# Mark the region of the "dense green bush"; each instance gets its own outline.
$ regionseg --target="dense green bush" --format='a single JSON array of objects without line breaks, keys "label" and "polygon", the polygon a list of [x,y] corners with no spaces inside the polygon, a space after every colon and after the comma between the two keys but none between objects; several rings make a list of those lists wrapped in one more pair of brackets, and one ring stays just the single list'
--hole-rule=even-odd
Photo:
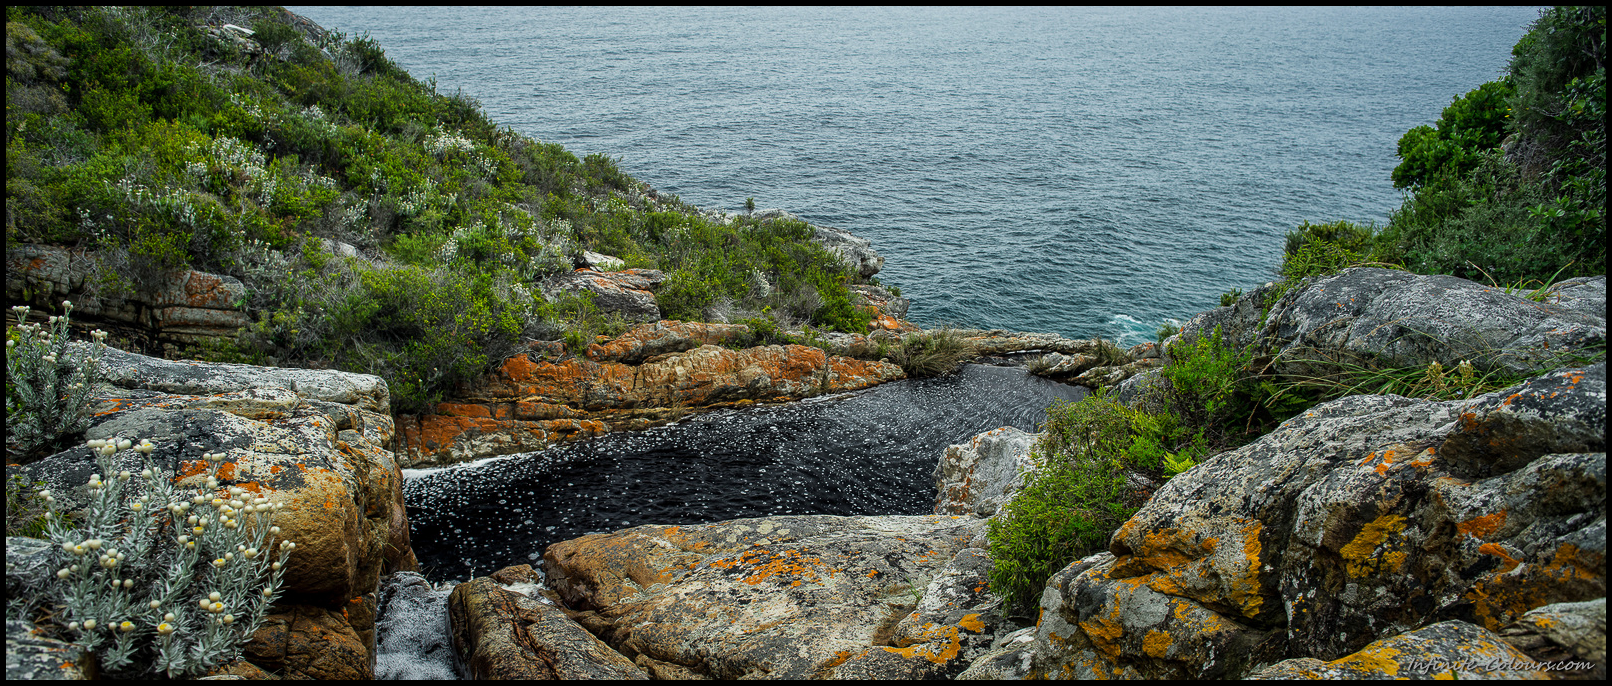
[{"label": "dense green bush", "polygon": [[[1394,213],[1381,238],[1403,256],[1405,266],[1420,273],[1442,273],[1505,284],[1605,273],[1605,7],[1546,9],[1514,49],[1507,76],[1455,100],[1433,129],[1417,126],[1400,141],[1401,164],[1394,172],[1395,187],[1410,188],[1403,206]],[[1510,137],[1505,152],[1498,149],[1505,136]]]},{"label": "dense green bush", "polygon": [[907,335],[887,352],[891,361],[901,366],[908,376],[915,378],[941,375],[954,371],[966,360],[975,356],[975,349],[954,329],[945,328]]},{"label": "dense green bush", "polygon": [[1443,112],[1435,128],[1424,126],[1414,127],[1399,140],[1397,153],[1402,161],[1391,174],[1395,188],[1421,187],[1444,177],[1462,177],[1476,167],[1480,153],[1498,147],[1503,138],[1510,110],[1509,101],[1514,93],[1508,78],[1484,84],[1463,96],[1458,96]]},{"label": "dense green bush", "polygon": [[989,576],[991,590],[1004,600],[1003,612],[1012,615],[1030,615],[1049,576],[1081,557],[1106,549],[1109,537],[1136,509],[1125,488],[1126,451],[1134,441],[1130,429],[1134,412],[1098,393],[1074,404],[1056,400],[1042,429],[1046,432],[1031,454],[1037,468],[1027,476],[1025,486],[989,524],[990,554],[994,564]]}]

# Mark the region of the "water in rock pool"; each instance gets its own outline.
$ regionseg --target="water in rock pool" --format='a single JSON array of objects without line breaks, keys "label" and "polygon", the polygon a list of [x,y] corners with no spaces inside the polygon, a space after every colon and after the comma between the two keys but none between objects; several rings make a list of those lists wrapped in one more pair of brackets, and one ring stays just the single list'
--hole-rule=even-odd
[{"label": "water in rock pool", "polygon": [[437,581],[483,575],[509,565],[536,562],[547,545],[579,536],[648,524],[680,525],[780,514],[880,515],[930,513],[935,499],[933,472],[946,446],[1004,425],[1035,431],[1054,399],[1078,400],[1086,390],[1027,375],[1022,368],[967,365],[958,373],[943,378],[897,381],[861,391],[782,405],[721,411],[693,416],[673,426],[610,435],[582,443],[451,468],[406,471],[405,495],[414,549],[428,577]]}]

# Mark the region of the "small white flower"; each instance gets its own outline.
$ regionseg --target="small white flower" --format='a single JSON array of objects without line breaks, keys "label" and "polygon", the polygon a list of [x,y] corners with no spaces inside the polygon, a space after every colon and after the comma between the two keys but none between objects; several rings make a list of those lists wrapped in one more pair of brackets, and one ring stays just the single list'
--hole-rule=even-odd
[{"label": "small white flower", "polygon": [[161,604],[159,600],[151,600],[148,604],[149,608],[154,610],[159,609]]},{"label": "small white flower", "polygon": [[56,574],[59,579],[65,580],[70,574],[69,568],[61,568]]},{"label": "small white flower", "polygon": [[80,627],[79,622],[73,621],[75,622],[70,622],[68,626],[69,630],[74,631],[78,631]]},{"label": "small white flower", "polygon": [[121,622],[119,626],[120,630],[126,633],[132,631],[136,626],[131,622],[126,620]]},{"label": "small white flower", "polygon": [[92,619],[89,619],[84,622],[84,629],[88,631],[94,630],[96,626],[96,620]]},{"label": "small white flower", "polygon": [[[159,624],[156,631],[161,635],[165,636],[170,634],[174,631],[174,627],[170,623],[164,622]],[[168,616],[172,618],[172,615]]]}]

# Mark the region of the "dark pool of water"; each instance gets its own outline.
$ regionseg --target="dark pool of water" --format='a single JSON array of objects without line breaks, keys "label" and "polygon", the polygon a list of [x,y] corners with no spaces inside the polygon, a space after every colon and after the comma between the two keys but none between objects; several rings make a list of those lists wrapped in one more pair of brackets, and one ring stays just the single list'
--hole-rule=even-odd
[{"label": "dark pool of water", "polygon": [[934,502],[933,470],[947,445],[964,441],[977,433],[1008,425],[1036,431],[1053,399],[1078,400],[1086,390],[1027,375],[1022,368],[967,365],[957,374],[942,378],[893,382],[862,391],[783,405],[714,412],[648,431],[613,434],[587,442],[470,465],[409,472],[404,489],[414,548],[429,578],[438,581],[485,574],[507,565],[536,562],[547,545],[583,535],[647,524],[681,525],[778,514],[884,515],[930,513]]}]

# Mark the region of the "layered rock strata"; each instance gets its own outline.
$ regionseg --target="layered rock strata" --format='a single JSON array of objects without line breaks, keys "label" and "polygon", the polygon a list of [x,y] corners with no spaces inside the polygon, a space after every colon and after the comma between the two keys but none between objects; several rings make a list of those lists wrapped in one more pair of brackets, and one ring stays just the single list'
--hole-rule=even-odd
[{"label": "layered rock strata", "polygon": [[426,466],[541,449],[553,444],[624,429],[639,429],[673,420],[686,411],[765,402],[778,402],[858,389],[905,377],[899,365],[826,355],[822,350],[798,345],[766,346],[735,350],[712,344],[749,332],[744,326],[664,322],[642,325],[614,341],[593,345],[585,356],[558,356],[550,349],[511,357],[474,387],[464,391],[457,402],[440,404],[435,415],[400,418],[398,456],[404,466]]},{"label": "layered rock strata", "polygon": [[29,304],[42,312],[58,312],[63,299],[73,301],[75,318],[100,320],[103,326],[148,348],[172,353],[183,347],[216,340],[233,340],[240,328],[251,323],[240,307],[246,296],[244,284],[232,277],[187,270],[164,275],[154,287],[137,292],[114,295],[100,292],[94,275],[106,269],[93,252],[36,244],[24,244],[7,249],[6,289],[8,302]]}]

